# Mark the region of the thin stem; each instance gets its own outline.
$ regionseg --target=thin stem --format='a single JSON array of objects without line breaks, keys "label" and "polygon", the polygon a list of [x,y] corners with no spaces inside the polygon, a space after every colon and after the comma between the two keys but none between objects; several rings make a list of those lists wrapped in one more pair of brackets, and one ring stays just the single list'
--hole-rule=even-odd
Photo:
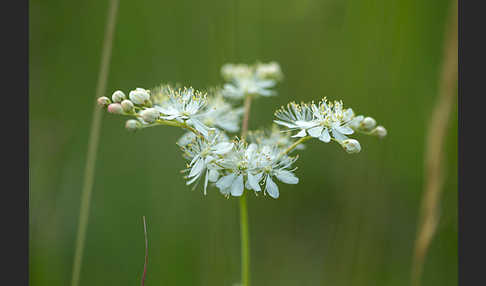
[{"label": "thin stem", "polygon": [[144,268],[141,282],[141,286],[144,286],[145,281],[146,277],[147,268],[148,262],[148,240],[146,223],[145,216],[143,216],[144,235],[145,241],[145,253]]},{"label": "thin stem", "polygon": [[299,145],[304,142],[312,138],[311,136],[306,136],[301,138],[288,147],[287,149],[282,152],[280,156],[287,154],[294,149]]},{"label": "thin stem", "polygon": [[458,5],[457,0],[453,0],[450,19],[447,28],[444,46],[443,63],[439,85],[439,89],[438,100],[435,107],[428,127],[425,157],[425,183],[424,190],[420,212],[417,235],[414,248],[411,277],[411,286],[420,286],[425,259],[431,242],[435,234],[439,216],[438,212],[444,177],[443,163],[444,159],[444,143],[447,132],[447,128],[454,101],[456,95],[457,71],[458,60],[457,55],[458,43],[457,28],[457,7]]},{"label": "thin stem", "polygon": [[247,205],[246,192],[240,198],[240,223],[241,245],[241,278],[242,286],[250,286],[249,275],[250,258],[249,249],[249,239],[248,222]]},{"label": "thin stem", "polygon": [[247,95],[245,98],[244,105],[244,115],[242,123],[242,126],[241,139],[245,139],[246,136],[248,131],[248,126],[250,110],[252,97],[251,95]]},{"label": "thin stem", "polygon": [[[249,275],[250,264],[249,243],[249,238],[248,215],[247,206],[246,191],[240,198],[240,225],[241,247],[241,280],[242,286],[250,286]],[[241,139],[245,139],[246,135],[248,131],[248,126],[249,116],[251,104],[251,96],[247,95],[244,102],[244,115],[242,125]]]},{"label": "thin stem", "polygon": [[[73,271],[71,285],[78,286],[79,282],[87,227],[90,207],[90,203],[93,184],[95,167],[101,124],[101,110],[95,102],[88,146],[87,157],[84,175],[83,187],[81,197],[80,213],[75,248],[75,252],[73,264]],[[96,98],[101,97],[105,92],[110,60],[118,6],[118,0],[111,0],[109,8],[101,59],[99,76],[96,91]]]}]

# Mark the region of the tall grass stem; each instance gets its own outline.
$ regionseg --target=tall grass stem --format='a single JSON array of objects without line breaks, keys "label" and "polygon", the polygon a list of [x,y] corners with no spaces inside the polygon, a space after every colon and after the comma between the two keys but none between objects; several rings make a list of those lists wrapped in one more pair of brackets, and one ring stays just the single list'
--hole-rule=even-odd
[{"label": "tall grass stem", "polygon": [[[78,286],[79,284],[86,233],[87,228],[94,177],[99,137],[101,126],[101,111],[94,100],[95,104],[93,112],[89,138],[87,155],[84,176],[83,186],[81,194],[81,201],[75,249],[71,286]],[[105,92],[108,75],[114,33],[119,0],[110,0],[106,25],[98,79],[96,90],[96,98],[103,96]]]},{"label": "tall grass stem", "polygon": [[444,45],[443,62],[439,83],[439,89],[438,100],[434,109],[429,123],[426,140],[425,161],[425,171],[424,175],[425,181],[424,190],[419,217],[418,230],[413,255],[411,275],[411,286],[419,286],[421,282],[425,259],[431,242],[436,232],[438,222],[439,212],[438,211],[444,178],[444,145],[448,124],[451,114],[453,104],[457,94],[456,89],[458,70],[458,4],[457,0],[453,0],[450,18],[446,32]]}]

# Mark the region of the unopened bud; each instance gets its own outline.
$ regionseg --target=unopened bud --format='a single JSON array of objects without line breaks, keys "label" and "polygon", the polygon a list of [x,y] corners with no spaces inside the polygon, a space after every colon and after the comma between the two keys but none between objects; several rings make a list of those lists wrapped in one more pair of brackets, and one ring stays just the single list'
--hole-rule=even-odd
[{"label": "unopened bud", "polygon": [[377,126],[372,132],[372,134],[377,136],[381,138],[385,137],[387,134],[387,130],[382,126]]},{"label": "unopened bud", "polygon": [[123,107],[124,112],[129,113],[131,113],[132,112],[134,108],[134,104],[129,100],[123,100],[121,103],[122,109]]},{"label": "unopened bud", "polygon": [[357,140],[353,139],[347,139],[343,141],[342,140],[342,145],[346,152],[351,154],[355,153],[359,153],[361,151],[361,147],[359,142]]},{"label": "unopened bud", "polygon": [[132,119],[126,121],[125,128],[130,131],[134,131],[140,128],[142,125],[139,121]]},{"label": "unopened bud", "polygon": [[370,117],[366,117],[362,120],[361,124],[362,128],[366,130],[372,130],[376,125],[376,120],[374,118]]},{"label": "unopened bud", "polygon": [[150,95],[148,91],[142,88],[137,88],[134,90],[130,91],[129,96],[130,100],[135,104],[142,105],[149,101],[150,99]]},{"label": "unopened bud", "polygon": [[110,103],[111,105],[111,101],[108,97],[102,96],[104,97],[99,97],[97,100],[98,105],[102,106],[103,107],[107,107]]},{"label": "unopened bud", "polygon": [[149,108],[147,109],[146,109],[141,112],[140,111],[140,115],[145,122],[151,123],[158,119],[160,115],[159,111],[153,108]]},{"label": "unopened bud", "polygon": [[122,91],[118,90],[113,93],[112,98],[113,102],[118,103],[119,103],[125,99],[126,99],[126,96]]},{"label": "unopened bud", "polygon": [[122,114],[124,113],[121,104],[117,103],[113,103],[109,105],[107,109],[108,111],[109,112],[115,114]]}]

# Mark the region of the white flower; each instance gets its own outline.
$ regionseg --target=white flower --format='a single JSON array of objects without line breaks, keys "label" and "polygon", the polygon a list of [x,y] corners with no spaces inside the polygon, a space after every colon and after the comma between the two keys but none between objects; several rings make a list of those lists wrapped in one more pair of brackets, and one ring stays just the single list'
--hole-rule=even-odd
[{"label": "white flower", "polygon": [[255,72],[258,78],[267,79],[281,80],[283,76],[280,66],[277,62],[272,62],[268,63],[257,63]]},{"label": "white flower", "polygon": [[220,128],[226,131],[235,133],[239,130],[240,120],[244,110],[242,107],[234,109],[231,104],[230,104],[224,100],[220,93],[218,93],[213,96],[208,98],[208,103],[206,107],[203,112],[195,116],[198,120],[207,126],[212,126]]},{"label": "white flower", "polygon": [[287,127],[291,130],[299,130],[299,132],[291,137],[301,137],[310,136],[318,139],[326,143],[331,142],[331,135],[338,141],[342,141],[348,139],[347,135],[353,134],[354,132],[350,125],[354,116],[352,109],[343,109],[343,105],[341,101],[337,101],[330,103],[323,99],[317,105],[313,103],[309,104],[302,104],[290,103],[286,109],[282,107],[274,114],[279,120],[273,122]]},{"label": "white flower", "polygon": [[275,199],[279,197],[279,190],[277,184],[273,181],[272,177],[276,178],[280,181],[287,184],[297,184],[299,180],[293,173],[293,170],[288,170],[297,159],[284,155],[282,157],[280,149],[275,147],[265,146],[258,148],[256,144],[250,144],[247,151],[247,156],[249,159],[248,178],[246,186],[248,189],[252,189],[257,192],[261,190],[260,185],[260,181],[263,181],[265,185],[264,193],[268,193],[271,197]]},{"label": "white flower", "polygon": [[154,105],[154,108],[162,114],[161,118],[168,120],[173,120],[181,122],[185,122],[193,126],[198,131],[205,136],[208,136],[210,128],[206,126],[195,116],[204,108],[207,103],[205,95],[191,88],[183,88],[185,89],[171,90],[167,100],[163,101],[160,105]]},{"label": "white flower", "polygon": [[213,135],[206,139],[202,139],[197,136],[191,143],[181,146],[186,158],[191,160],[186,171],[190,171],[187,177],[189,179],[186,184],[189,185],[193,183],[200,178],[202,174],[205,174],[204,190],[204,194],[206,194],[207,186],[210,179],[214,182],[219,177],[218,169],[220,169],[217,163],[220,159],[221,156],[229,152],[233,149],[233,143],[226,141],[220,141],[221,132],[217,134]]},{"label": "white flower", "polygon": [[224,79],[229,80],[231,80],[236,78],[240,78],[249,77],[253,75],[253,70],[250,66],[243,64],[235,64],[227,63],[229,64],[224,64],[221,69],[221,73]]},{"label": "white flower", "polygon": [[233,99],[241,99],[248,95],[272,96],[277,94],[276,92],[268,89],[272,87],[277,83],[273,80],[269,80],[261,79],[255,76],[252,77],[235,78],[231,83],[224,84],[223,95],[226,97]]},{"label": "white flower", "polygon": [[296,159],[285,155],[281,156],[280,149],[274,147],[258,145],[254,143],[247,145],[241,140],[235,147],[232,152],[227,154],[222,160],[219,165],[227,172],[217,181],[216,185],[224,195],[241,196],[245,188],[257,192],[262,190],[260,185],[263,180],[265,185],[264,189],[264,193],[268,193],[272,198],[278,198],[279,194],[278,187],[271,177],[275,177],[280,181],[289,184],[294,184],[298,183],[298,178],[288,169]]},{"label": "white flower", "polygon": [[137,88],[134,90],[130,91],[129,96],[130,100],[135,104],[140,105],[146,104],[150,99],[150,95],[149,90],[146,90],[142,88]]}]

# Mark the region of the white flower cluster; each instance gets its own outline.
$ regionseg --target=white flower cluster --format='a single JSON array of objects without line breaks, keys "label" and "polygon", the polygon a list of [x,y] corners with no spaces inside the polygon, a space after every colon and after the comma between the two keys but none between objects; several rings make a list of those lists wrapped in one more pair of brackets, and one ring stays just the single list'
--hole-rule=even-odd
[{"label": "white flower cluster", "polygon": [[258,63],[250,66],[242,64],[226,64],[222,67],[221,71],[223,78],[229,82],[224,85],[223,94],[226,97],[237,100],[245,98],[247,96],[272,96],[277,94],[272,90],[270,88],[274,87],[278,81],[280,81],[283,77],[279,64],[275,62],[271,62],[266,64],[262,63]]},{"label": "white flower cluster", "polygon": [[[240,123],[244,110],[237,101],[227,102],[225,98],[238,99],[247,97],[275,95],[275,91],[269,89],[283,78],[279,65],[274,62],[265,64],[243,65],[226,64],[221,68],[222,76],[229,82],[222,88],[211,88],[204,93],[191,88],[174,88],[169,85],[162,85],[150,90],[140,88],[130,91],[128,98],[122,91],[115,91],[111,99],[104,97],[98,98],[98,103],[110,113],[135,117],[126,122],[126,128],[132,130],[161,125],[180,127],[186,131],[177,142],[181,149],[184,157],[188,162],[184,172],[187,185],[197,186],[202,180],[205,195],[209,185],[214,185],[224,196],[242,196],[245,189],[256,194],[260,192],[273,198],[279,198],[279,188],[276,181],[287,184],[296,184],[300,181],[293,172],[297,169],[292,166],[299,156],[289,156],[293,151],[304,149],[303,142],[314,137],[324,142],[336,141],[349,153],[357,153],[362,149],[358,141],[347,137],[356,132],[383,137],[387,134],[383,126],[376,126],[376,121],[372,117],[356,116],[351,108],[344,108],[341,101],[328,102],[325,98],[318,103],[302,104],[291,103],[275,112],[277,119],[270,129],[264,129],[248,132],[247,138],[236,138],[234,133],[240,131]],[[290,131],[298,131],[292,137]],[[284,126],[287,130],[281,130],[279,126]]]},{"label": "white flower cluster", "polygon": [[273,148],[267,145],[260,145],[253,143],[249,144],[245,141],[236,139],[232,141],[227,140],[221,133],[217,132],[209,137],[204,139],[197,137],[190,143],[181,146],[185,158],[190,161],[185,172],[189,173],[186,177],[188,185],[204,180],[204,194],[206,194],[207,187],[209,182],[214,183],[221,193],[227,196],[241,196],[245,188],[257,192],[261,192],[263,187],[264,194],[268,194],[274,198],[278,198],[279,194],[279,189],[272,177],[276,178],[283,183],[292,184],[298,183],[298,179],[293,173],[291,166],[296,159],[283,154],[279,148]]},{"label": "white flower cluster", "polygon": [[372,117],[356,116],[352,108],[344,108],[342,101],[329,102],[326,98],[324,98],[316,104],[313,102],[309,104],[305,103],[297,104],[294,102],[289,103],[286,107],[282,107],[275,112],[277,119],[273,121],[280,125],[287,127],[289,131],[299,131],[291,137],[310,138],[316,138],[323,142],[327,143],[333,140],[337,142],[349,153],[357,153],[361,151],[360,143],[357,140],[348,138],[347,136],[357,132],[383,137],[386,136],[386,129],[382,126],[376,126],[376,122]]}]

